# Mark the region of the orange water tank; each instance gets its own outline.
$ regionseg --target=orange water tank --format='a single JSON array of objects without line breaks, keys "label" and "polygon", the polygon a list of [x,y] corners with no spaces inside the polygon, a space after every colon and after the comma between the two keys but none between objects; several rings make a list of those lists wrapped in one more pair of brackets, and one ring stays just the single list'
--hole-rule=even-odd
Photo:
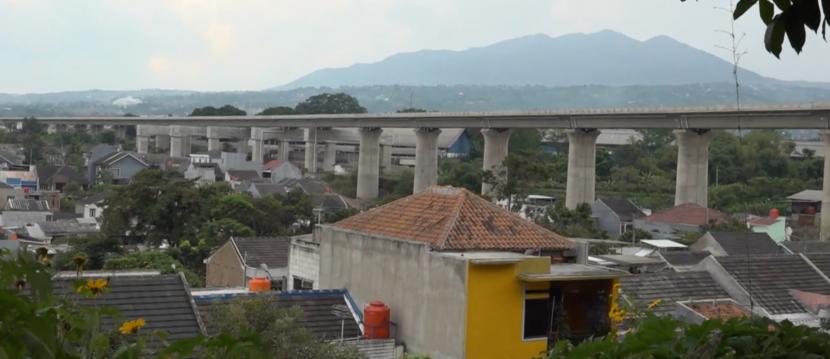
[{"label": "orange water tank", "polygon": [[771,208],[769,212],[769,217],[772,219],[776,219],[779,217],[780,213],[778,209],[776,208]]},{"label": "orange water tank", "polygon": [[380,339],[389,338],[390,332],[390,318],[391,310],[386,304],[381,301],[373,301],[364,306],[364,329],[365,337],[371,339]]},{"label": "orange water tank", "polygon": [[266,291],[270,290],[270,281],[265,277],[253,277],[248,282],[248,290],[252,292],[259,292]]}]

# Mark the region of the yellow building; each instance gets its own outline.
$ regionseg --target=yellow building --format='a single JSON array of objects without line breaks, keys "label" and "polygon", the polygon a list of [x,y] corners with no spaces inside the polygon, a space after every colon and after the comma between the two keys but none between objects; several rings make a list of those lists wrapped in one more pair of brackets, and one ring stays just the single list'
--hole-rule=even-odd
[{"label": "yellow building", "polygon": [[[573,242],[512,214],[466,190],[447,187],[434,187],[424,192],[396,201],[331,225],[318,226],[315,235],[320,242],[320,288],[347,288],[360,305],[379,299],[390,306],[396,339],[411,352],[431,355],[432,359],[453,358],[532,358],[540,355],[558,340],[583,338],[608,333],[609,296],[615,279],[628,273],[606,268],[563,262],[572,261]],[[540,255],[521,254],[531,251]]]}]

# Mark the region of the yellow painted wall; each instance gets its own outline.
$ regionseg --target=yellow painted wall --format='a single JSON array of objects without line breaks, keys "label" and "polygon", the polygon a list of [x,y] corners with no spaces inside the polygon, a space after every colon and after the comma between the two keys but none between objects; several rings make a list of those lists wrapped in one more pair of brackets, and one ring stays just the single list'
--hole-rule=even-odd
[{"label": "yellow painted wall", "polygon": [[[523,313],[525,284],[516,277],[520,273],[544,273],[549,271],[549,259],[545,257],[531,259],[515,264],[493,265],[479,265],[468,263],[466,337],[465,352],[468,359],[502,359],[516,359],[537,357],[547,349],[547,339],[540,339],[527,341],[523,340]],[[528,284],[535,289],[548,288],[549,282]]]}]

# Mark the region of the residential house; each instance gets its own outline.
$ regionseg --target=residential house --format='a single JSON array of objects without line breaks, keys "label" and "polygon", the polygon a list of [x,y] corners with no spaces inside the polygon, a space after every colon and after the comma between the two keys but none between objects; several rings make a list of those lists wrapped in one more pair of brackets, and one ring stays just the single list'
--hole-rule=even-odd
[{"label": "residential house", "polygon": [[784,254],[785,250],[774,241],[765,233],[743,232],[707,232],[689,247],[692,252],[708,252],[715,256],[748,256]]},{"label": "residential house", "polygon": [[656,257],[619,254],[606,254],[602,255],[589,256],[589,261],[593,264],[601,265],[606,267],[615,268],[634,274],[641,273],[657,272],[665,270],[667,266],[664,260]]},{"label": "residential house", "polygon": [[650,303],[658,303],[649,310],[658,315],[672,315],[675,310],[675,303],[679,301],[694,300],[710,300],[728,298],[731,297],[707,271],[676,272],[668,271],[654,273],[649,273],[626,277],[620,279],[623,299],[640,310],[646,310]]},{"label": "residential house", "polygon": [[52,191],[63,192],[65,187],[71,183],[81,186],[86,185],[86,178],[74,168],[66,165],[61,166],[45,166],[38,168],[39,186],[39,190],[44,191]]},{"label": "residential house", "polygon": [[754,313],[777,321],[788,320],[796,324],[819,326],[819,319],[794,297],[790,290],[795,290],[823,295],[830,295],[830,284],[825,273],[819,271],[818,266],[802,255],[753,255],[748,256],[709,256],[697,266],[707,271],[732,298],[745,307],[752,308]]},{"label": "residential house", "polygon": [[281,290],[288,288],[286,284],[288,275],[290,244],[290,237],[258,237],[256,238],[232,238],[212,253],[205,261],[207,269],[206,274],[206,287],[245,287],[250,278],[259,277],[268,277],[271,281],[272,289]]},{"label": "residential house", "polygon": [[20,189],[27,193],[38,191],[39,186],[38,179],[38,172],[35,165],[14,165],[8,169],[0,170],[0,182],[12,187]]},{"label": "residential house", "polygon": [[132,178],[139,172],[145,169],[150,168],[150,164],[146,163],[138,154],[131,152],[118,152],[103,158],[98,161],[93,163],[94,169],[94,179],[92,183],[109,183],[124,184],[129,183]]},{"label": "residential house", "polygon": [[262,180],[258,172],[253,170],[226,170],[225,173],[224,181],[229,183],[235,190],[241,190],[249,187],[251,183],[257,181]]},{"label": "residential house", "polygon": [[225,176],[221,171],[217,163],[207,162],[191,162],[184,174],[185,179],[195,180],[197,184],[201,186],[208,185],[224,180]]},{"label": "residential house", "polygon": [[645,217],[634,219],[634,227],[641,230],[651,233],[653,237],[673,239],[681,237],[683,233],[694,232],[701,232],[708,225],[716,223],[722,223],[728,221],[728,217],[724,214],[714,209],[706,208],[694,203],[688,203],[679,205],[669,209],[657,212]]},{"label": "residential house", "polygon": [[91,186],[97,183],[97,168],[96,164],[100,161],[120,151],[120,146],[104,144],[99,144],[92,147],[85,155],[85,164],[87,169],[86,178],[86,183]]},{"label": "residential house", "polygon": [[813,214],[821,212],[821,205],[823,194],[823,190],[817,190],[807,189],[786,197],[790,203],[790,209],[792,214]]},{"label": "residential house", "polygon": [[[311,196],[312,206],[319,213],[325,213],[325,212],[351,208],[350,204],[341,196],[333,191],[325,182],[311,178],[304,178],[298,179],[290,178],[286,178],[276,184],[282,187],[282,193],[287,193],[291,191],[298,190],[305,194]],[[267,189],[272,187],[259,187]]]},{"label": "residential house", "polygon": [[19,145],[15,144],[0,144],[0,170],[7,170],[15,166],[21,165],[25,159],[20,153]]},{"label": "residential house", "polygon": [[112,192],[105,191],[103,192],[98,192],[84,198],[79,199],[75,203],[75,213],[84,219],[89,221],[101,218],[106,207],[106,201],[112,196]]},{"label": "residential house", "polygon": [[789,239],[789,234],[787,233],[786,218],[776,215],[775,216],[765,217],[753,216],[748,219],[747,224],[750,230],[757,233],[765,233],[776,242],[780,243]]},{"label": "residential house", "polygon": [[9,199],[6,204],[6,208],[0,215],[0,227],[7,228],[24,228],[26,224],[41,222],[45,222],[51,219],[53,214],[51,212],[47,201],[42,201],[27,199]]},{"label": "residential house", "polygon": [[[372,209],[333,224],[318,225],[314,235],[320,241],[320,288],[347,288],[359,305],[380,299],[389,305],[398,340],[406,343],[408,351],[428,355],[433,358],[492,357],[531,358],[548,349],[549,343],[566,338],[576,339],[605,334],[610,330],[608,297],[617,278],[628,274],[622,271],[602,267],[563,262],[573,257],[574,242],[522,218],[462,188],[433,186],[421,192]],[[538,257],[521,253],[538,253]],[[565,321],[569,330],[563,330]]]},{"label": "residential house", "polygon": [[48,221],[29,223],[25,224],[25,228],[28,233],[29,238],[44,241],[47,243],[53,243],[54,240],[75,237],[80,237],[100,233],[100,225],[96,222],[87,222],[77,219],[62,219],[60,220]]},{"label": "residential house", "polygon": [[262,177],[269,179],[273,183],[277,183],[287,178],[296,179],[302,179],[302,170],[295,165],[288,161],[276,160],[271,160],[263,165]]},{"label": "residential house", "polygon": [[23,189],[13,187],[7,184],[0,182],[0,210],[5,210],[9,200],[22,199],[26,198],[26,194]]},{"label": "residential house", "polygon": [[830,241],[824,241],[813,240],[809,241],[785,241],[780,243],[789,253],[793,254],[804,253],[802,254],[821,253],[830,253]]},{"label": "residential house", "polygon": [[603,199],[598,199],[592,203],[592,216],[595,220],[596,225],[601,229],[607,232],[613,237],[617,237],[624,233],[630,228],[632,228],[634,219],[644,217],[645,215],[642,209],[629,200],[620,198],[605,198]]},{"label": "residential house", "polygon": [[320,244],[314,240],[313,235],[310,234],[291,237],[291,244],[289,257],[288,276],[289,279],[288,284],[288,290],[302,290],[319,289]]},{"label": "residential house", "polygon": [[[117,310],[127,319],[143,318],[147,325],[142,329],[148,333],[159,331],[167,333],[166,341],[194,338],[206,332],[198,317],[198,311],[191,297],[189,287],[183,275],[179,274],[149,274],[138,272],[100,271],[102,272],[84,272],[84,278],[108,278],[108,292],[93,298],[84,297],[77,294],[74,285],[76,279],[74,271],[67,275],[59,275],[54,278],[54,294],[59,297],[66,297],[83,305],[111,307]],[[108,316],[101,319],[104,329],[115,330],[122,321]],[[154,336],[149,336],[148,345],[151,349],[158,349],[164,344]]]}]

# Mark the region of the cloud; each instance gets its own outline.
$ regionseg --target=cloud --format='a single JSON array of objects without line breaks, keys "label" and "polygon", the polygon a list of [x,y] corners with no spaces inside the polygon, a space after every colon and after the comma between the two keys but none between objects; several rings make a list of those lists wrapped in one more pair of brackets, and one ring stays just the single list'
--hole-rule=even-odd
[{"label": "cloud", "polygon": [[235,42],[232,25],[227,24],[211,24],[205,32],[205,37],[210,45],[211,51],[214,55],[224,56],[230,53]]},{"label": "cloud", "polygon": [[172,65],[171,61],[168,57],[161,55],[153,55],[148,58],[147,63],[147,67],[150,72],[155,75],[164,75],[168,74],[170,70]]}]

